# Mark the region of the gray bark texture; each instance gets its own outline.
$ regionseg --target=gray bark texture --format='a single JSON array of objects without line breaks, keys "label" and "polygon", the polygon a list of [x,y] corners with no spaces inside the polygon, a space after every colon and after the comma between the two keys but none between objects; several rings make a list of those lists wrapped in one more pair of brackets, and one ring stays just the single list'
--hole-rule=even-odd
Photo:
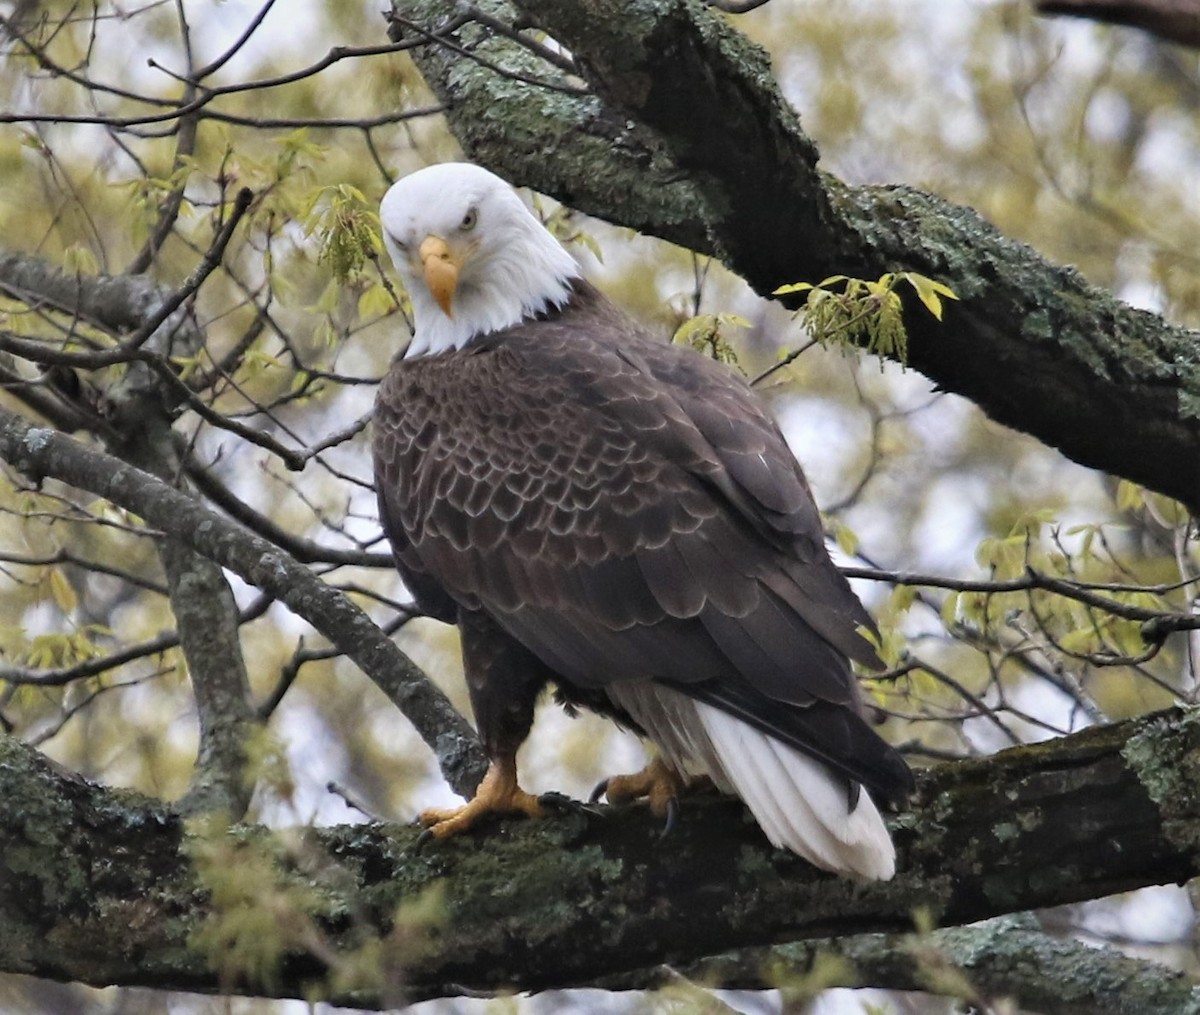
[{"label": "gray bark texture", "polygon": [[[1110,947],[1098,947],[1045,934],[1032,914],[1019,914],[924,934],[863,934],[845,938],[795,942],[766,948],[752,948],[661,973],[662,983],[672,983],[671,974],[716,982],[731,988],[756,989],[782,982],[804,983],[807,976],[830,986],[886,986],[894,990],[924,991],[956,997],[986,1011],[997,997],[1015,1001],[1023,1011],[1042,1011],[1059,1015],[1191,1015],[1200,1012],[1200,992],[1191,977],[1125,955]],[[825,972],[832,964],[834,983]]]},{"label": "gray bark texture", "polygon": [[[911,364],[944,389],[971,399],[997,421],[1031,434],[1082,464],[1129,478],[1200,509],[1200,336],[1118,301],[1070,268],[1057,266],[1000,233],[971,210],[907,187],[852,187],[817,169],[817,149],[778,90],[766,55],[699,0],[633,0],[616,8],[606,0],[521,0],[476,5],[500,21],[531,23],[565,45],[576,59],[590,94],[569,93],[511,77],[517,73],[561,86],[571,80],[512,39],[472,23],[451,36],[489,63],[475,62],[436,42],[413,53],[468,155],[517,184],[531,186],[588,213],[717,257],[765,296],[782,284],[843,274],[872,279],[888,271],[915,271],[949,285],[959,297],[939,323],[912,299],[905,315]],[[458,7],[443,0],[392,0],[400,32],[436,31]]]},{"label": "gray bark texture", "polygon": [[128,463],[46,427],[40,427],[21,416],[0,408],[0,458],[31,477],[57,479],[132,511],[170,539],[242,578],[277,599],[326,637],[352,660],[388,695],[432,749],[448,782],[459,793],[470,793],[478,783],[486,766],[477,736],[444,695],[348,597],[328,585],[277,546],[205,507],[201,502]]},{"label": "gray bark texture", "polygon": [[[691,797],[675,830],[661,841],[658,820],[641,807],[580,810],[535,822],[514,819],[479,836],[418,848],[414,827],[370,825],[272,833],[262,828],[196,829],[160,802],[86,783],[9,737],[0,742],[0,968],[44,977],[189,990],[241,990],[280,996],[322,996],[364,1007],[453,994],[596,984],[627,987],[662,983],[665,967],[683,968],[701,981],[739,985],[766,982],[773,970],[744,956],[704,959],[736,949],[868,933],[907,935],[918,909],[936,926],[957,924],[1194,877],[1200,868],[1200,711],[1170,712],[1002,753],[986,761],[949,764],[921,775],[913,808],[891,819],[900,855],[899,875],[888,884],[858,884],[819,872],[793,856],[770,848],[738,802],[715,797]],[[860,966],[841,975],[845,982],[923,985],[939,967],[918,948],[934,949],[945,969],[976,969],[982,988],[1049,992],[1057,981],[1070,1011],[1193,1011],[1196,1000],[1186,980],[1111,953],[1086,955],[1041,939],[1026,921],[965,936],[867,938],[837,948]],[[279,913],[280,948],[252,981],[214,971],[196,936],[231,904],[218,883],[197,874],[196,858],[215,844],[272,860],[254,887]],[[329,977],[335,958],[379,940],[391,984]],[[803,969],[813,953],[771,950],[780,977]],[[406,923],[405,910],[434,898],[422,932]],[[968,940],[992,942],[991,959],[970,961]],[[1041,973],[1019,961],[1033,951],[1057,962]],[[1127,981],[1115,999],[1108,996],[1118,975]]]},{"label": "gray bark texture", "polygon": [[[252,707],[249,679],[240,645],[237,604],[220,566],[173,538],[165,538],[157,546],[196,703],[200,729],[199,754],[183,809],[190,811],[218,811],[240,819],[249,804],[253,781],[245,777],[245,742],[259,723]],[[172,429],[173,402],[157,374],[144,362],[134,362],[104,393],[107,446],[123,458],[177,489],[183,482],[178,436]],[[108,327],[133,331],[160,313],[172,294],[160,288],[154,301],[142,278],[127,275],[127,311],[137,309],[142,319],[132,326],[120,317],[116,279],[79,279],[74,289],[79,302],[95,303],[95,293],[108,293]],[[144,349],[161,357],[197,355],[205,337],[188,309],[180,309],[163,322],[147,340]]]},{"label": "gray bark texture", "polygon": [[1038,13],[1045,15],[1064,15],[1137,28],[1168,41],[1192,47],[1200,47],[1200,4],[1193,0],[1037,0],[1035,7]]}]

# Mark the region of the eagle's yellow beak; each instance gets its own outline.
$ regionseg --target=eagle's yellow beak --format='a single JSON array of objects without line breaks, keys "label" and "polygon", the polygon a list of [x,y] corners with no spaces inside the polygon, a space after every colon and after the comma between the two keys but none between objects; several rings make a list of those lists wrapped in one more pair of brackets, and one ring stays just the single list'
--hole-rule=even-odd
[{"label": "eagle's yellow beak", "polygon": [[439,306],[447,316],[453,318],[452,301],[456,291],[460,264],[453,256],[445,240],[437,235],[429,235],[420,243],[419,254],[427,287]]}]

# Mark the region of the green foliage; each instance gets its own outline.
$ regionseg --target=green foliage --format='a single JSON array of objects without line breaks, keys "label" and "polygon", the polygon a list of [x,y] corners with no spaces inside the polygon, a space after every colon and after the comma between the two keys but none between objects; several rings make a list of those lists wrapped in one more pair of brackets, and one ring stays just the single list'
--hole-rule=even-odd
[{"label": "green foliage", "polygon": [[105,633],[107,629],[97,625],[90,625],[82,630],[68,631],[37,635],[30,639],[21,657],[25,664],[35,669],[48,669],[71,666],[98,657],[102,651],[93,639],[95,635]]},{"label": "green foliage", "polygon": [[732,328],[744,329],[749,327],[749,322],[738,314],[726,313],[697,315],[683,322],[676,330],[673,336],[673,342],[690,346],[717,361],[734,367],[744,374],[737,352],[727,337],[727,329]]},{"label": "green foliage", "polygon": [[[875,620],[878,627],[878,635],[863,626],[858,632],[871,641],[884,665],[890,669],[900,666],[908,654],[908,641],[903,628],[903,620],[916,601],[917,589],[913,586],[898,585],[892,590],[884,604],[876,611]],[[868,684],[881,702],[886,699],[887,689],[879,684]]]},{"label": "green foliage", "polygon": [[362,923],[354,946],[335,948],[325,926],[355,919],[330,903],[352,887],[337,881],[345,871],[324,861],[320,845],[295,832],[268,833],[231,827],[218,817],[205,817],[189,822],[187,847],[199,887],[207,894],[209,914],[189,939],[189,946],[200,953],[231,990],[236,985],[270,989],[276,985],[285,960],[305,955],[327,970],[325,977],[314,977],[309,986],[310,998],[361,992],[386,995],[402,988],[405,967],[435,948],[446,918],[444,885],[436,884],[400,904],[391,915],[389,930],[381,936]]},{"label": "green foliage", "polygon": [[285,955],[317,941],[313,915],[320,907],[320,895],[314,887],[285,874],[286,849],[281,837],[252,843],[241,842],[219,818],[194,820],[189,829],[189,852],[200,887],[209,895],[210,915],[188,941],[230,987],[241,982],[269,988],[276,984]]},{"label": "green foliage", "polygon": [[787,1010],[800,1010],[832,986],[842,986],[855,981],[854,970],[848,959],[840,955],[822,951],[816,954],[809,968],[800,970],[781,962],[776,961],[769,966],[767,972],[768,980],[776,985],[783,999]]},{"label": "green foliage", "polygon": [[364,940],[357,948],[340,954],[332,966],[326,986],[330,993],[344,994],[359,991],[399,992],[402,988],[405,968],[439,948],[440,937],[448,918],[444,883],[434,883],[415,897],[401,903],[392,915],[391,928],[383,938],[364,934]]},{"label": "green foliage", "polygon": [[63,253],[63,270],[71,274],[82,275],[94,275],[98,273],[99,265],[93,252],[87,247],[79,243],[68,246]]},{"label": "green foliage", "polygon": [[546,228],[562,243],[567,246],[578,245],[589,251],[598,261],[603,262],[603,249],[593,234],[579,226],[579,218],[573,210],[564,205],[558,205],[548,212],[544,200],[535,192],[532,196],[532,204],[535,212]]},{"label": "green foliage", "polygon": [[[159,216],[161,208],[174,192],[185,188],[196,169],[196,162],[190,158],[183,158],[180,165],[166,176],[135,176],[125,184],[132,212],[130,223],[133,240],[138,243],[144,242]],[[180,213],[187,215],[192,211],[190,204],[184,200]]]},{"label": "green foliage", "polygon": [[[1085,659],[1095,665],[1105,666],[1137,659],[1149,650],[1142,633],[1142,621],[1123,617],[1041,589],[995,594],[966,593],[958,598],[959,619],[984,629],[1001,618],[1009,626],[1025,623],[1047,636],[1056,651],[1070,658]],[[1062,532],[1054,525],[1051,513],[1044,511],[1018,519],[1006,537],[984,539],[976,550],[979,561],[998,580],[1021,578],[1030,569],[1055,579],[1119,583],[1121,576],[1118,564],[1104,553],[1107,526],[1077,526]],[[1114,603],[1160,611],[1177,609],[1167,594],[1133,587],[1106,589],[1103,595]],[[1073,548],[1068,549],[1064,538],[1075,537]]]},{"label": "green foliage", "polygon": [[946,285],[914,272],[888,272],[875,281],[833,275],[815,284],[803,282],[784,285],[773,291],[778,296],[807,293],[803,310],[805,324],[811,336],[823,344],[835,343],[843,347],[860,346],[881,357],[907,363],[907,334],[903,321],[903,303],[896,289],[903,283],[911,287],[924,307],[938,320],[942,319],[943,299],[958,299]]},{"label": "green foliage", "polygon": [[291,802],[295,792],[295,785],[286,753],[286,746],[273,731],[263,726],[251,727],[243,742],[242,749],[246,760],[241,775],[243,784],[249,791],[258,786],[272,793],[280,800]]},{"label": "green foliage", "polygon": [[[335,283],[344,283],[361,273],[366,262],[382,250],[378,214],[368,206],[366,198],[358,188],[345,184],[318,187],[300,210],[300,219],[308,233],[316,233],[320,246],[317,263],[328,265]],[[328,309],[319,304],[317,309]]]}]

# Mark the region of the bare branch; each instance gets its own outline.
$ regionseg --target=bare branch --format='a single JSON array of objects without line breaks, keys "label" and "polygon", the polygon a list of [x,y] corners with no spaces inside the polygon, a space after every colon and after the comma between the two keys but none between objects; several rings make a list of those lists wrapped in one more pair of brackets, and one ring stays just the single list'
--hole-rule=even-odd
[{"label": "bare branch", "polygon": [[117,129],[122,129],[166,123],[197,112],[224,95],[273,88],[297,82],[316,75],[333,65],[344,60],[402,52],[420,44],[423,40],[411,40],[386,45],[357,47],[334,47],[321,59],[299,70],[268,78],[202,89],[197,97],[189,102],[177,104],[171,111],[133,116],[65,114],[43,114],[28,112],[0,112],[0,123],[54,123],[95,124]]},{"label": "bare branch", "polygon": [[146,590],[162,596],[167,595],[166,587],[160,583],[113,565],[79,556],[66,547],[61,547],[51,554],[35,555],[8,552],[0,550],[0,563],[28,567],[51,567],[65,564],[73,566],[87,572],[92,572],[119,579],[122,583]]},{"label": "bare branch", "polygon": [[465,795],[474,789],[485,768],[483,753],[470,726],[420,670],[347,597],[329,587],[279,547],[207,510],[192,498],[117,459],[0,409],[0,456],[22,472],[59,479],[134,512],[154,526],[280,600],[338,646],[398,705],[434,752],[450,785]]},{"label": "bare branch", "polygon": [[843,572],[847,577],[883,581],[899,585],[911,585],[941,588],[954,591],[968,591],[1000,594],[1040,589],[1083,603],[1124,619],[1143,622],[1148,625],[1148,634],[1158,639],[1176,631],[1200,629],[1200,614],[1158,610],[1123,602],[1097,594],[1096,590],[1131,593],[1150,592],[1161,594],[1199,583],[1200,578],[1191,578],[1168,584],[1149,586],[1083,582],[1054,577],[1028,567],[1023,577],[1009,580],[958,579],[935,575],[857,567],[844,567]]},{"label": "bare branch", "polygon": [[224,52],[205,65],[193,71],[193,80],[197,82],[201,81],[215,73],[240,52],[260,26],[274,5],[277,0],[266,0],[249,22],[246,27]]},{"label": "bare branch", "polygon": [[204,496],[247,528],[283,549],[301,563],[321,563],[394,569],[396,564],[390,553],[374,553],[330,547],[297,536],[282,528],[267,516],[256,511],[235,495],[208,470],[195,463],[185,465],[189,476]]},{"label": "bare branch", "polygon": [[[70,666],[55,668],[38,668],[0,664],[0,679],[10,684],[53,687],[63,686],[77,681],[95,677],[129,664],[158,656],[181,645],[178,632],[169,631],[133,645]],[[239,623],[250,622],[262,616],[275,600],[269,596],[260,596],[246,609],[239,613]]]},{"label": "bare branch", "polygon": [[[94,351],[68,352],[52,349],[42,342],[8,334],[3,339],[2,346],[14,354],[38,363],[72,368],[93,369],[139,359],[150,362],[154,357],[140,349],[198,289],[220,263],[230,239],[250,205],[254,194],[244,187],[237,195],[229,217],[208,251],[186,281],[145,315],[128,338],[111,349]],[[48,285],[46,290],[36,294],[50,300],[52,294],[63,301],[55,304],[61,309],[74,310],[81,301],[72,298],[66,285],[52,289]],[[29,292],[18,280],[0,282],[8,293],[23,299]],[[30,259],[14,256],[11,260],[27,266]],[[82,282],[76,282],[76,296],[84,289]],[[0,272],[5,265],[0,261]]]}]

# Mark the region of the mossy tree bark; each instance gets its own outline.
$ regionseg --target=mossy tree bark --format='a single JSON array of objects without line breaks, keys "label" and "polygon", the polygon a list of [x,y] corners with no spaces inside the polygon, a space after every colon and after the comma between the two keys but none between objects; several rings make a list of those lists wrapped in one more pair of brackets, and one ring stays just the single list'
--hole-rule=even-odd
[{"label": "mossy tree bark", "polygon": [[[852,187],[817,169],[817,150],[777,88],[766,55],[699,0],[633,0],[616,14],[605,0],[479,3],[491,18],[541,28],[572,51],[589,91],[571,90],[572,80],[511,38],[471,22],[452,35],[486,64],[435,42],[413,53],[430,85],[447,107],[448,121],[468,154],[516,183],[539,189],[583,211],[720,258],[763,295],[790,281],[816,282],[835,273],[873,279],[888,271],[914,271],[950,285],[959,297],[939,323],[912,298],[906,314],[909,363],[943,388],[971,399],[997,421],[1032,434],[1076,461],[1140,482],[1200,510],[1200,337],[1116,300],[1071,269],[1050,264],[1033,250],[1002,235],[973,211],[907,187]],[[402,31],[437,30],[453,7],[442,0],[392,0]]]},{"label": "mossy tree bark", "polygon": [[[374,825],[273,833],[258,827],[196,830],[159,802],[95,786],[59,770],[20,742],[0,738],[0,965],[4,970],[99,984],[118,983],[191,990],[241,990],[281,996],[324,994],[362,1007],[464,992],[554,988],[593,983],[630,986],[660,983],[668,965],[717,982],[746,983],[746,964],[703,958],[736,949],[873,932],[909,932],[915,911],[924,911],[935,925],[957,924],[1193,877],[1200,868],[1200,713],[1176,711],[1006,752],[987,760],[950,764],[922,775],[913,809],[892,819],[902,872],[889,884],[860,884],[829,876],[766,844],[739,803],[714,797],[689,799],[679,826],[661,841],[656,820],[644,808],[582,810],[537,822],[514,820],[477,836],[417,849],[415,828]],[[222,975],[194,945],[201,927],[209,943],[237,924],[239,908],[272,910],[279,939],[253,982]],[[235,856],[272,858],[247,893],[231,905],[222,874],[198,876],[194,858],[216,850]],[[891,981],[878,941],[838,946],[862,964],[841,974],[849,982]],[[383,949],[366,968],[394,973],[391,984],[354,978],[337,960],[373,945]],[[1188,984],[1134,962],[1132,967],[1178,1001]],[[1040,978],[1015,961],[1014,988],[1036,990]],[[906,968],[909,982],[920,978],[920,964]],[[891,954],[911,954],[916,940]]]}]

